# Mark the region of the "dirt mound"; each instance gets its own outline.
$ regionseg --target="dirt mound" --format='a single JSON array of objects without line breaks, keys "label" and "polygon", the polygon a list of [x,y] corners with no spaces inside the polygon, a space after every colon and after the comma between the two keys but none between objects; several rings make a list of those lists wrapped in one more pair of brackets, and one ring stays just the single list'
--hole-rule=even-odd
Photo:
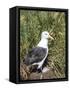
[{"label": "dirt mound", "polygon": [[25,66],[27,65],[23,64],[21,65],[20,66],[20,74],[21,80],[31,80],[40,79],[40,78],[42,74],[42,79],[50,79],[57,78],[55,74],[54,69],[49,68],[49,70],[48,71],[44,73],[32,72],[31,71],[31,67],[29,66]]}]

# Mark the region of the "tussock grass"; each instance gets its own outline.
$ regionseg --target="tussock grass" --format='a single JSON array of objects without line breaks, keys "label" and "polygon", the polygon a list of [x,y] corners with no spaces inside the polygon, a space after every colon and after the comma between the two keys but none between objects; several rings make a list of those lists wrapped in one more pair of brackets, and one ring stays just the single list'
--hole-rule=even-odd
[{"label": "tussock grass", "polygon": [[65,14],[62,12],[50,12],[46,11],[48,12],[40,11],[33,11],[21,10],[20,13],[20,59],[21,61],[25,59],[24,58],[26,54],[31,48],[36,46],[38,43],[40,39],[41,33],[42,31],[46,31],[51,32],[49,31],[53,32],[51,34],[54,39],[54,41],[49,40],[49,56],[48,54],[49,63],[48,61],[49,67],[53,68],[51,67],[53,67],[55,71],[54,71],[57,78],[64,78],[65,76]]}]

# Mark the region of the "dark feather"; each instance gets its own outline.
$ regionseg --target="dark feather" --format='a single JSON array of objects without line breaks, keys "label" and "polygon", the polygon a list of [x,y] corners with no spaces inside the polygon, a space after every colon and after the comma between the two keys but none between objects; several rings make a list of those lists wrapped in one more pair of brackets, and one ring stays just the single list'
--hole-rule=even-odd
[{"label": "dark feather", "polygon": [[43,60],[44,56],[45,58],[46,52],[46,48],[38,47],[33,48],[31,51],[29,51],[25,58],[25,62],[24,63],[28,65],[39,62],[42,60]]}]

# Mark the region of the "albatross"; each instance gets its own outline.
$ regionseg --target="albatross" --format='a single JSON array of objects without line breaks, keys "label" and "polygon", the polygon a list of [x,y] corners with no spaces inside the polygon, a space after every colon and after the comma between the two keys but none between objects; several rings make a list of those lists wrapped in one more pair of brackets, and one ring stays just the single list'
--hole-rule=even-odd
[{"label": "albatross", "polygon": [[[48,55],[48,40],[49,38],[53,40],[53,37],[51,36],[50,35],[47,31],[43,31],[45,32],[42,32],[41,36],[41,40],[40,41],[37,45],[37,46],[31,49],[32,50],[28,52],[25,58],[25,64],[28,65],[37,65],[37,70],[41,70],[39,71],[43,72],[47,70],[43,69],[43,65]],[[41,77],[42,77],[42,76],[41,75]]]}]

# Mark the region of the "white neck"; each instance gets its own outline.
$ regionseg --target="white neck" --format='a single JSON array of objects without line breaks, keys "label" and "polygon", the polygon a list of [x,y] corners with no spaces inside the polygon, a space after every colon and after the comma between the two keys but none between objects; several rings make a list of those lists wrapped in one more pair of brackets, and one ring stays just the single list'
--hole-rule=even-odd
[{"label": "white neck", "polygon": [[37,46],[45,48],[48,48],[48,39],[42,38],[38,44]]}]

